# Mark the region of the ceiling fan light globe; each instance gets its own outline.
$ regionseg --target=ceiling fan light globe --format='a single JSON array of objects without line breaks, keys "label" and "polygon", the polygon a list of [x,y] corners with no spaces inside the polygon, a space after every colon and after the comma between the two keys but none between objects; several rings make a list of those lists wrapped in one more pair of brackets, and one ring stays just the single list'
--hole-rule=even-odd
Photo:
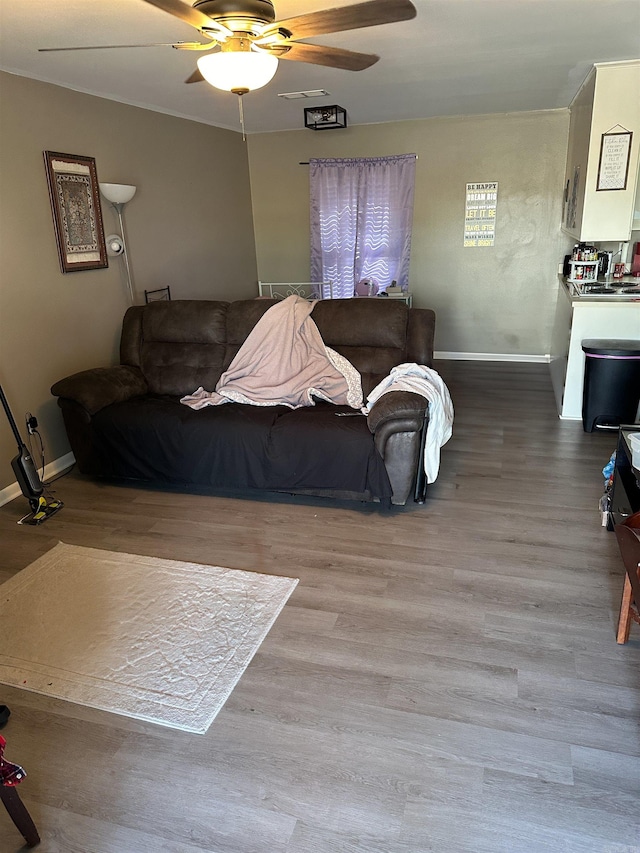
[{"label": "ceiling fan light globe", "polygon": [[275,75],[278,65],[278,58],[265,52],[247,51],[240,52],[223,52],[208,54],[199,58],[197,62],[198,67],[205,80],[218,89],[231,92],[238,90],[252,91],[267,85]]}]

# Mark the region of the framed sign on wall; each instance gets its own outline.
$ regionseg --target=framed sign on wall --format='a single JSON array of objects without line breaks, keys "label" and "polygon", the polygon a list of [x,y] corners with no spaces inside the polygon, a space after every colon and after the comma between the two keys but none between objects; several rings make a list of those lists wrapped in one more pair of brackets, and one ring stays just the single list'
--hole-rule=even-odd
[{"label": "framed sign on wall", "polygon": [[615,129],[602,134],[596,191],[626,190],[627,184],[633,133],[623,128]]},{"label": "framed sign on wall", "polygon": [[463,247],[482,247],[494,246],[495,241],[498,181],[466,183],[464,234]]},{"label": "framed sign on wall", "polygon": [[55,231],[61,269],[63,273],[108,267],[95,158],[44,151],[44,157]]}]

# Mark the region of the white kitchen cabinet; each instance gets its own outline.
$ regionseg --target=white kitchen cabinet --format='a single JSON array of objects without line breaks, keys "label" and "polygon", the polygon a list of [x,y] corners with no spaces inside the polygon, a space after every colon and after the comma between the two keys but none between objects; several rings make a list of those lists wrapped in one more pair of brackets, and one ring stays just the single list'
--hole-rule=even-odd
[{"label": "white kitchen cabinet", "polygon": [[[640,140],[640,59],[623,62],[596,64],[588,76],[571,105],[568,151],[565,180],[562,229],[579,241],[586,242],[627,242],[631,235],[638,181]],[[632,131],[627,184],[624,190],[597,190],[598,173],[603,134],[615,130]]]}]

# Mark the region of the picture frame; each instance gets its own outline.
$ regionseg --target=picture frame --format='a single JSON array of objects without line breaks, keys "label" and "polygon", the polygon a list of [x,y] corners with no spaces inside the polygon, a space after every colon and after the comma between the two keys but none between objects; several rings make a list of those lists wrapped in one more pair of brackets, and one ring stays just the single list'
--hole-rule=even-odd
[{"label": "picture frame", "polygon": [[45,165],[60,265],[62,273],[104,268],[108,266],[95,158],[49,151],[44,151]]},{"label": "picture frame", "polygon": [[627,189],[628,176],[633,135],[631,131],[624,129],[618,131],[612,131],[602,134],[597,178],[596,191],[623,191]]}]

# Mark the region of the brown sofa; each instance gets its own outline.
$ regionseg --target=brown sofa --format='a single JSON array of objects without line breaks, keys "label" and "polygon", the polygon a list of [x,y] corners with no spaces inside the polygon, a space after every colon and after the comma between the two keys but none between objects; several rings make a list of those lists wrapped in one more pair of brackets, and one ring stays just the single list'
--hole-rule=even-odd
[{"label": "brown sofa", "polygon": [[[204,487],[215,491],[257,489],[406,504],[410,496],[424,500],[424,478],[421,474],[421,444],[428,419],[425,399],[408,391],[384,394],[366,417],[319,400],[316,406],[292,410],[284,406],[260,407],[232,403],[195,411],[179,403],[179,398],[201,386],[211,391],[257,321],[276,300],[249,300],[233,302],[184,300],[131,307],[125,314],[120,345],[121,365],[82,371],[53,384],[52,393],[59,398],[68,437],[80,471],[91,476],[133,480],[182,487]],[[346,357],[362,375],[364,398],[393,367],[406,361],[432,365],[435,312],[407,307],[403,302],[380,298],[318,301],[311,314],[325,343]],[[337,411],[352,413],[338,418]]]}]

